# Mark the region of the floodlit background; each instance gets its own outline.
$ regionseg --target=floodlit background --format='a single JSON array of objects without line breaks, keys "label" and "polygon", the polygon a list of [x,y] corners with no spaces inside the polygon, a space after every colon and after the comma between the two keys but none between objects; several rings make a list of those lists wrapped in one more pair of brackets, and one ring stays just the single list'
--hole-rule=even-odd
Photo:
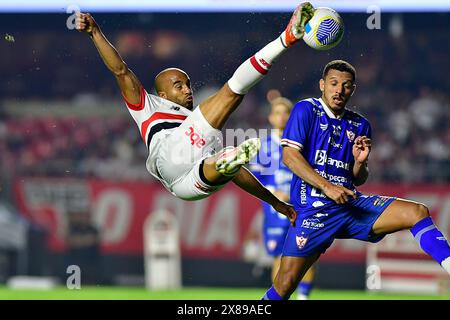
[{"label": "floodlit background", "polygon": [[[253,1],[251,6],[240,6],[237,1],[222,5],[227,1],[163,1],[168,5],[161,7],[151,0],[141,7],[133,1],[97,2],[85,1],[63,2],[41,1],[35,8],[27,0],[0,4],[0,277],[3,285],[45,286],[55,282],[65,287],[72,273],[67,266],[80,265],[83,285],[145,287],[144,226],[159,209],[174,214],[179,225],[180,283],[183,287],[250,287],[258,289],[249,298],[259,299],[270,285],[270,261],[250,240],[260,223],[260,202],[231,185],[204,201],[187,202],[174,198],[146,172],[145,165],[147,151],[121,97],[114,78],[103,64],[88,35],[66,28],[73,4],[91,12],[105,34],[148,90],[153,91],[153,78],[163,68],[177,66],[190,75],[197,104],[225,83],[240,64],[283,31],[297,2],[281,1],[283,5],[273,6],[276,1]],[[319,95],[318,84],[324,64],[333,59],[345,59],[357,68],[357,89],[349,107],[369,118],[373,129],[373,149],[370,160],[370,178],[363,191],[418,200],[428,205],[438,226],[448,237],[450,230],[450,80],[449,4],[442,1],[427,2],[425,8],[413,1],[378,1],[379,7],[367,12],[370,2],[343,1],[337,8],[332,1],[312,1],[314,6],[327,5],[341,12],[346,28],[342,44],[329,51],[318,53],[301,42],[280,58],[266,78],[252,89],[224,129],[268,129],[268,92],[276,92],[294,101]],[[356,240],[337,240],[318,263],[316,288],[365,290],[373,275],[382,282],[381,289],[441,295],[449,294],[446,278],[419,255],[407,231],[378,246],[388,253],[379,252]],[[171,268],[160,265],[152,268],[163,287],[165,274],[172,280]],[[81,240],[68,236],[67,230],[74,225],[92,235]],[[377,11],[380,15],[380,29],[369,29],[366,24]],[[378,258],[387,256],[395,260],[393,270],[387,270]],[[410,265],[427,267],[408,270]],[[368,269],[373,264],[381,268]]]}]

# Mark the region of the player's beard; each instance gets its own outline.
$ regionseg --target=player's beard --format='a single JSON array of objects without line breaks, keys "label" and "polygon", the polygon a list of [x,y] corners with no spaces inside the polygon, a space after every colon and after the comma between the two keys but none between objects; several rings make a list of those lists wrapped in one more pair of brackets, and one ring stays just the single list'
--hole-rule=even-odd
[{"label": "player's beard", "polygon": [[330,97],[330,99],[327,98],[323,99],[326,103],[329,108],[337,115],[341,114],[345,108],[347,101],[344,97],[340,96],[338,97],[334,95]]}]

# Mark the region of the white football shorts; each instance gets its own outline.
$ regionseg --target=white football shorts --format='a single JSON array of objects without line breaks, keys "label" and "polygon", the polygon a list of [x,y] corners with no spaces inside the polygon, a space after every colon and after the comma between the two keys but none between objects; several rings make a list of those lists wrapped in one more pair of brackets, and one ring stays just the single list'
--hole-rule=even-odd
[{"label": "white football shorts", "polygon": [[198,106],[183,122],[178,128],[173,129],[171,133],[158,141],[158,151],[154,154],[157,173],[164,186],[173,194],[179,198],[186,200],[198,200],[207,197],[223,187],[223,185],[210,185],[200,171],[202,163],[204,159],[213,155],[222,149],[222,135],[221,131],[212,127],[205,118],[201,112]]}]

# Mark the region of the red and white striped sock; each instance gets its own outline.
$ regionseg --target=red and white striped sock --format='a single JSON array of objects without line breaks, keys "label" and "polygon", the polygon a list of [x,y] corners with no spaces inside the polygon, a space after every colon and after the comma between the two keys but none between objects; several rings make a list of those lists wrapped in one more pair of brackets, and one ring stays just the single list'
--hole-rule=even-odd
[{"label": "red and white striped sock", "polygon": [[268,44],[249,59],[240,65],[228,82],[229,87],[234,93],[244,95],[268,73],[272,65],[277,59],[287,48],[283,43],[281,39],[282,36],[273,41]]}]

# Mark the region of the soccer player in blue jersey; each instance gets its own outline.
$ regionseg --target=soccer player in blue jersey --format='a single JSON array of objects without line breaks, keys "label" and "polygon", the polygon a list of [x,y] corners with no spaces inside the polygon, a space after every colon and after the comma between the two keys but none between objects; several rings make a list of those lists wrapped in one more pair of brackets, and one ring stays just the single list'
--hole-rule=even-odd
[{"label": "soccer player in blue jersey", "polygon": [[[265,138],[261,138],[261,147],[255,163],[251,163],[250,168],[252,172],[264,186],[274,193],[282,201],[289,202],[290,186],[293,174],[286,165],[282,162],[280,141],[292,108],[292,101],[283,97],[279,97],[274,99],[270,102],[271,108],[268,120],[272,128],[269,135]],[[269,256],[273,257],[272,276],[272,282],[278,271],[280,263],[283,245],[289,228],[290,222],[284,215],[280,214],[264,202],[262,202],[263,212],[263,243],[266,251]],[[311,267],[305,275],[298,287],[297,292],[299,301],[308,299],[313,286],[314,272],[314,267]]]},{"label": "soccer player in blue jersey", "polygon": [[356,71],[352,65],[342,60],[334,60],[325,66],[319,85],[322,95],[320,99],[313,98],[300,101],[294,106],[281,140],[283,161],[294,173],[291,185],[291,202],[299,214],[294,228],[290,226],[283,249],[280,267],[272,287],[266,293],[262,299],[275,300],[288,299],[307,270],[332,243],[334,239],[349,238],[378,243],[385,235],[402,230],[409,229],[421,248],[450,273],[450,247],[446,239],[433,222],[428,209],[424,204],[398,198],[374,195],[365,195],[357,191],[355,187],[364,184],[369,175],[368,162],[371,147],[371,128],[369,122],[359,114],[345,108],[356,87]]}]

